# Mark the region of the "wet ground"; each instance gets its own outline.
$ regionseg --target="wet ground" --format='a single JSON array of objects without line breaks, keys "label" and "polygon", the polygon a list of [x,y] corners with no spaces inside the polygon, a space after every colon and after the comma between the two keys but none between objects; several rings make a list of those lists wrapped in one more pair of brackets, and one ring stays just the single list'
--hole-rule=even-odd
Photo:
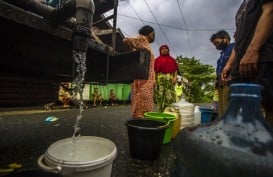
[{"label": "wet ground", "polygon": [[[36,176],[42,176],[41,172],[37,164],[38,157],[46,152],[48,146],[55,142],[64,138],[70,138],[73,134],[73,126],[79,111],[78,109],[59,109],[47,111],[42,108],[36,108],[16,110],[0,110],[0,176],[16,176],[24,171],[34,170],[32,175],[25,175],[29,177]],[[175,158],[172,148],[172,143],[162,145],[160,155],[158,160],[150,161],[134,159],[130,156],[129,151],[127,130],[124,124],[130,118],[130,106],[126,105],[120,105],[116,107],[101,107],[84,109],[83,117],[80,121],[80,134],[83,136],[97,136],[106,138],[114,142],[117,147],[117,156],[113,163],[112,172],[112,177],[170,177],[170,168]],[[50,122],[44,121],[51,116],[58,118],[56,121]],[[56,176],[52,174],[51,176]]]}]

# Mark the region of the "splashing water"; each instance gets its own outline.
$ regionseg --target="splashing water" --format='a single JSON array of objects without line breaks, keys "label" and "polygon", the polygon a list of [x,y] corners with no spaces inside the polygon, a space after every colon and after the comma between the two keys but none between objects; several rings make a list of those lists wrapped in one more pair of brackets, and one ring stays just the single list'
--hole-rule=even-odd
[{"label": "splashing water", "polygon": [[86,65],[86,52],[79,51],[73,50],[73,57],[76,64],[76,74],[75,72],[76,77],[73,81],[72,83],[73,87],[73,97],[76,97],[79,93],[80,97],[79,113],[76,117],[76,121],[73,127],[74,127],[74,130],[73,137],[75,141],[75,137],[78,133],[79,136],[79,129],[80,131],[79,122],[82,117],[83,109],[83,95],[84,81],[86,70],[87,72]]}]

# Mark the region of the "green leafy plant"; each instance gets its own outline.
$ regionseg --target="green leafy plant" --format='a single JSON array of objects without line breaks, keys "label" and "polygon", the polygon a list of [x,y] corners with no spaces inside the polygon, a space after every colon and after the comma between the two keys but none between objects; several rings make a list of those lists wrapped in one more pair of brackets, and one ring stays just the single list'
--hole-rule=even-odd
[{"label": "green leafy plant", "polygon": [[179,69],[182,76],[186,82],[185,81],[183,82],[184,86],[183,90],[183,94],[187,101],[194,103],[196,103],[211,102],[213,97],[214,89],[214,82],[216,77],[214,68],[212,65],[204,64],[201,63],[200,60],[193,58],[189,58],[180,56],[176,59],[179,64]]}]

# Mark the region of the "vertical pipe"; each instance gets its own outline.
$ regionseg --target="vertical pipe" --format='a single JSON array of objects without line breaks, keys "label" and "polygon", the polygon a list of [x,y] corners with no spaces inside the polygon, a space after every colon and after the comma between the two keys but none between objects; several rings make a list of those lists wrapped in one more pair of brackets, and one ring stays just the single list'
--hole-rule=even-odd
[{"label": "vertical pipe", "polygon": [[76,23],[73,30],[73,34],[72,38],[73,44],[73,49],[76,50],[80,51],[87,52],[88,46],[89,45],[88,42],[90,39],[91,33],[90,31],[93,19],[94,11],[95,13],[95,8],[93,0],[75,0],[76,2]]},{"label": "vertical pipe", "polygon": [[80,25],[86,27],[90,29],[92,24],[94,12],[95,12],[95,6],[93,0],[75,0],[76,2],[76,24],[82,24]]},{"label": "vertical pipe", "polygon": [[114,11],[113,26],[112,41],[112,47],[114,52],[115,52],[116,40],[116,28],[117,14],[118,0],[114,0]]},{"label": "vertical pipe", "polygon": [[109,80],[109,75],[110,61],[110,48],[108,45],[106,48],[107,52],[106,50],[107,54],[106,65],[106,73],[105,84],[108,84]]}]

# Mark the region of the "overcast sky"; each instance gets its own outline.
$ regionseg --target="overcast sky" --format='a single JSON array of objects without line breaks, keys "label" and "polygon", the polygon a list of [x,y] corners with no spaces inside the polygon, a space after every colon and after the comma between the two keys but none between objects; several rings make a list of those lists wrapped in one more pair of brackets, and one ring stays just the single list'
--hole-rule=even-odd
[{"label": "overcast sky", "polygon": [[119,0],[117,23],[117,28],[120,28],[123,33],[126,37],[130,36],[130,37],[138,35],[138,30],[144,25],[151,25],[155,30],[156,34],[155,41],[152,45],[155,56],[159,56],[159,46],[166,43],[170,48],[170,54],[174,57],[182,55],[185,57],[200,59],[202,63],[216,66],[216,61],[219,56],[219,51],[216,50],[209,40],[210,36],[217,31],[223,29],[230,33],[233,42],[234,40],[232,36],[235,30],[235,14],[242,0]]}]

